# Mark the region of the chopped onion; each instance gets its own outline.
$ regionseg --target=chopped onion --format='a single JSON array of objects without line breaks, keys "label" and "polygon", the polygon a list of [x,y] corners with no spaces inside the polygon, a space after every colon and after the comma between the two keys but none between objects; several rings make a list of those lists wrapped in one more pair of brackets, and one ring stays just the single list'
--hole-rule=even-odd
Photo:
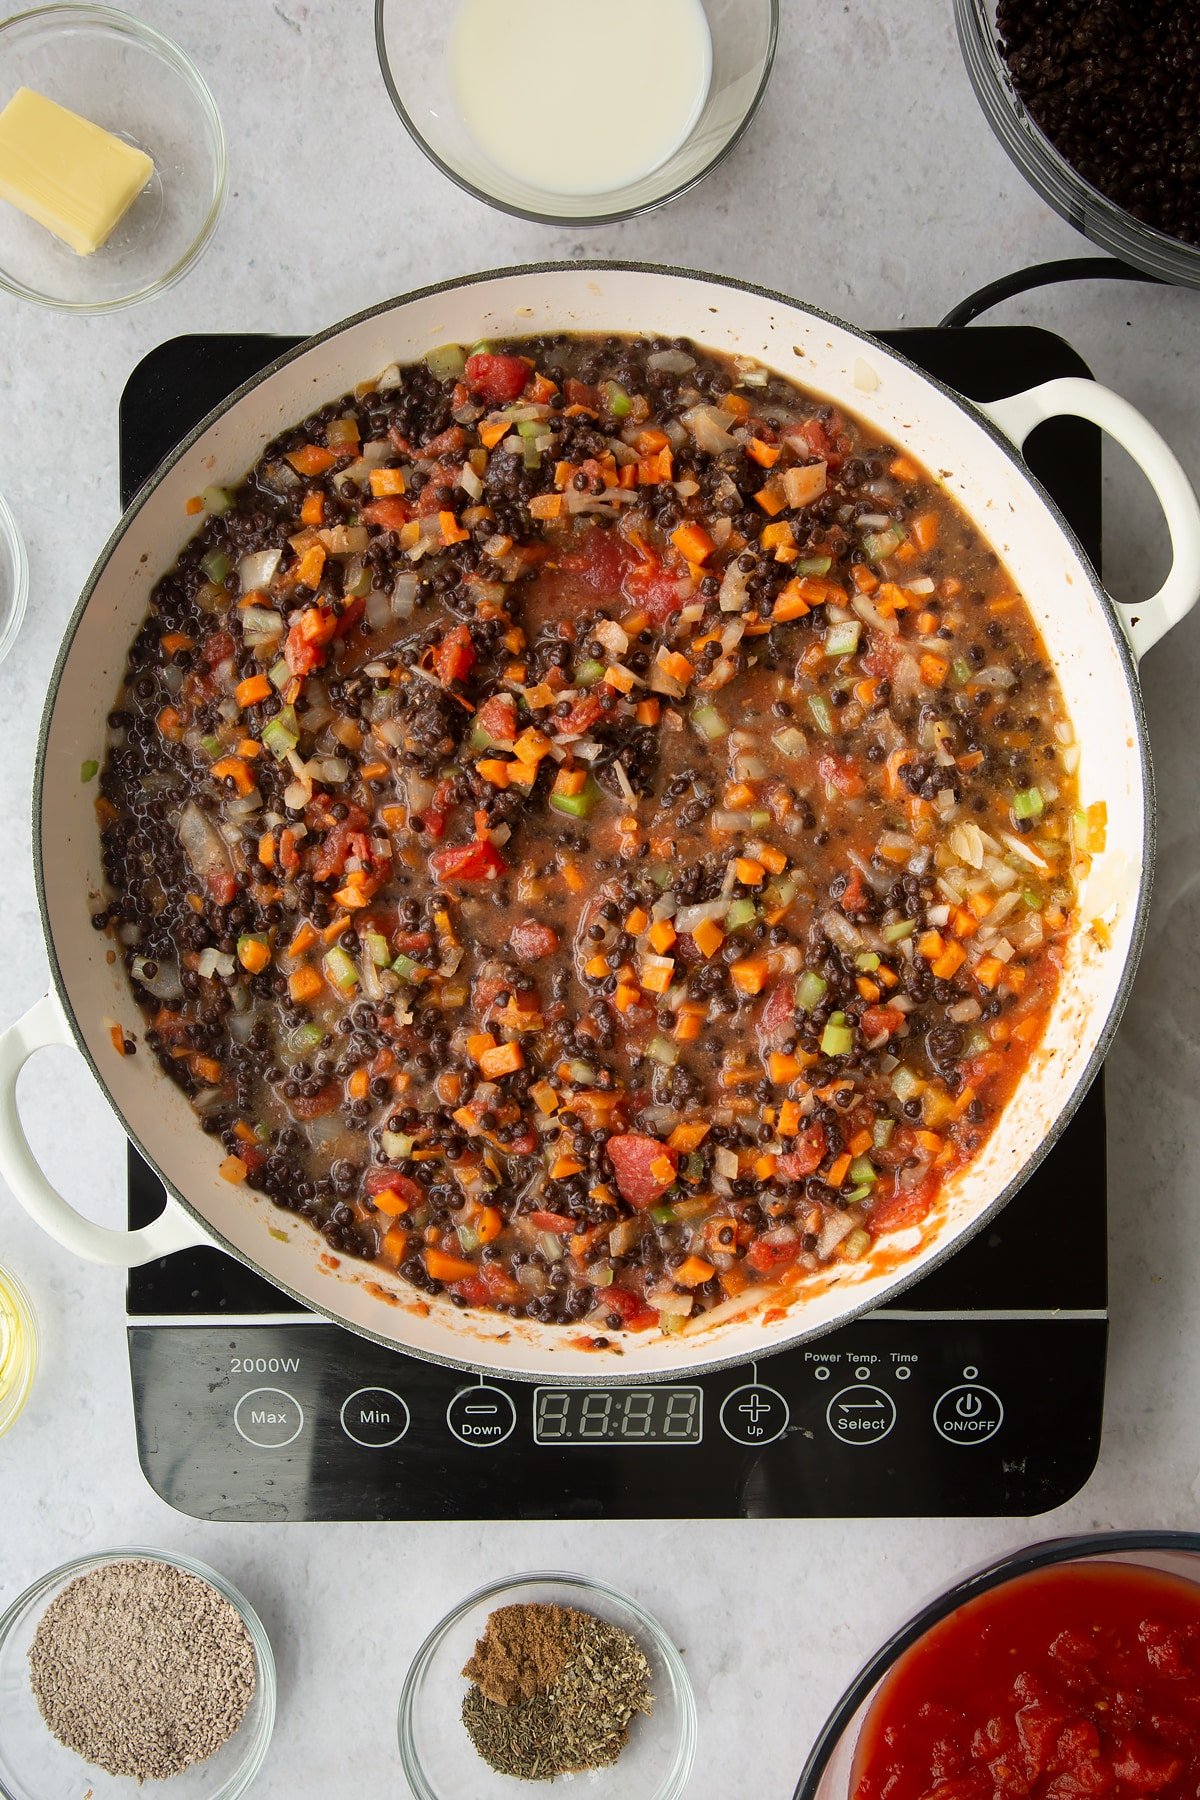
[{"label": "chopped onion", "polygon": [[267,589],[277,572],[282,556],[282,549],[276,548],[245,555],[238,564],[238,577],[242,594]]},{"label": "chopped onion", "polygon": [[700,449],[708,454],[718,455],[734,446],[734,440],[728,428],[730,415],[717,407],[705,404],[693,407],[682,414],[682,422],[692,433]]},{"label": "chopped onion", "polygon": [[204,979],[211,979],[215,976],[230,976],[234,973],[235,963],[232,953],[224,953],[210,945],[200,952],[197,962],[197,973]]},{"label": "chopped onion", "polygon": [[706,921],[721,921],[729,910],[729,899],[722,899],[687,906],[679,909],[675,916],[675,928],[680,935],[691,934],[701,924]]},{"label": "chopped onion", "polygon": [[147,969],[148,959],[139,956],[132,959],[132,972],[137,981],[156,998],[166,1003],[180,998],[184,991],[177,962],[171,960],[158,962],[154,976],[148,976]]},{"label": "chopped onion", "polygon": [[685,374],[696,368],[696,360],[685,351],[674,349],[650,353],[646,361],[650,368],[676,374]]},{"label": "chopped onion", "polygon": [[392,619],[392,597],[381,589],[374,589],[367,595],[365,613],[367,623],[373,631],[381,630]]}]

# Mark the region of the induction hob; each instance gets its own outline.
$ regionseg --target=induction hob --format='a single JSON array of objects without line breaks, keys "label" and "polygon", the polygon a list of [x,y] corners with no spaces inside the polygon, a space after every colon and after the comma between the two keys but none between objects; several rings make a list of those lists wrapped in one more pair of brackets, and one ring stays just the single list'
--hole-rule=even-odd
[{"label": "induction hob", "polygon": [[[1101,1434],[1107,1336],[1105,1121],[1101,1077],[1046,1161],[1004,1212],[953,1258],[887,1306],[808,1345],[691,1381],[638,1389],[557,1388],[475,1377],[392,1352],[315,1316],[216,1248],[185,1251],[131,1272],[127,1291],[128,1335],[139,1458],[150,1485],[177,1510],[211,1520],[707,1517],[1032,1514],[1060,1505],[1082,1487],[1096,1462]],[[124,391],[119,419],[123,503],[199,418],[296,340],[266,335],[193,335],[168,341],[138,364]],[[922,367],[974,398],[987,401],[1062,374],[1090,373],[1068,344],[1039,328],[984,328],[881,333]],[[1096,428],[1068,418],[1038,428],[1027,456],[1096,562],[1100,536],[1100,449]],[[141,1226],[161,1208],[161,1184],[130,1147],[129,1223]]]}]

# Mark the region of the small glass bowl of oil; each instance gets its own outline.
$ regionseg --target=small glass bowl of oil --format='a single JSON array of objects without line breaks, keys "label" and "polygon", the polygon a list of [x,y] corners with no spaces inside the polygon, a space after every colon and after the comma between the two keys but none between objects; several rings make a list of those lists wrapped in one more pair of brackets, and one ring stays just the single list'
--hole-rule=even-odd
[{"label": "small glass bowl of oil", "polygon": [[39,1336],[37,1321],[30,1299],[25,1289],[12,1273],[0,1266],[0,1437],[6,1432],[22,1411],[32,1386],[38,1358]]}]

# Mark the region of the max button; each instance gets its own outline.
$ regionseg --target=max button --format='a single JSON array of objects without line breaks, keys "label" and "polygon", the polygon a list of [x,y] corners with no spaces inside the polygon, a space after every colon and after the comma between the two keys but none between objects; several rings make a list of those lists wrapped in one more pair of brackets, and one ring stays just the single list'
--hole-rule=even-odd
[{"label": "max button", "polygon": [[256,1447],[273,1449],[285,1447],[299,1437],[304,1425],[304,1410],[295,1397],[283,1390],[271,1387],[262,1387],[244,1394],[237,1403],[233,1415],[235,1427],[244,1441]]},{"label": "max button", "polygon": [[453,1435],[467,1446],[485,1448],[500,1444],[512,1434],[516,1424],[516,1409],[511,1397],[504,1391],[491,1386],[483,1385],[462,1390],[451,1400],[446,1413],[447,1424]]},{"label": "max button", "polygon": [[933,1413],[934,1425],[940,1436],[948,1442],[961,1445],[981,1444],[995,1436],[1004,1422],[1004,1409],[997,1393],[972,1381],[947,1390],[936,1402]]}]

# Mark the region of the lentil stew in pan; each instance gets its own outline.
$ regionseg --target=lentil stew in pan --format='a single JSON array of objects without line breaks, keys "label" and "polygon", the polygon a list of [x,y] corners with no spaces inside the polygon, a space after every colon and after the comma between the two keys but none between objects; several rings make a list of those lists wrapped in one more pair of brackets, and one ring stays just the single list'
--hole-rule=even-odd
[{"label": "lentil stew in pan", "polygon": [[925,469],[851,418],[748,360],[716,356],[681,340],[561,337],[433,351],[421,364],[389,370],[277,438],[239,487],[197,496],[198,532],[154,590],[113,712],[98,804],[108,887],[92,920],[120,943],[152,1050],[227,1152],[222,1172],[313,1223],[337,1252],[375,1261],[424,1294],[591,1332],[681,1329],[730,1298],[781,1304],[830,1263],[869,1261],[876,1239],[927,1219],[948,1173],[971,1159],[995,1126],[1044,1029],[1088,856],[1103,847],[1104,807],[1077,810],[1073,730],[1031,616],[991,548]]}]

